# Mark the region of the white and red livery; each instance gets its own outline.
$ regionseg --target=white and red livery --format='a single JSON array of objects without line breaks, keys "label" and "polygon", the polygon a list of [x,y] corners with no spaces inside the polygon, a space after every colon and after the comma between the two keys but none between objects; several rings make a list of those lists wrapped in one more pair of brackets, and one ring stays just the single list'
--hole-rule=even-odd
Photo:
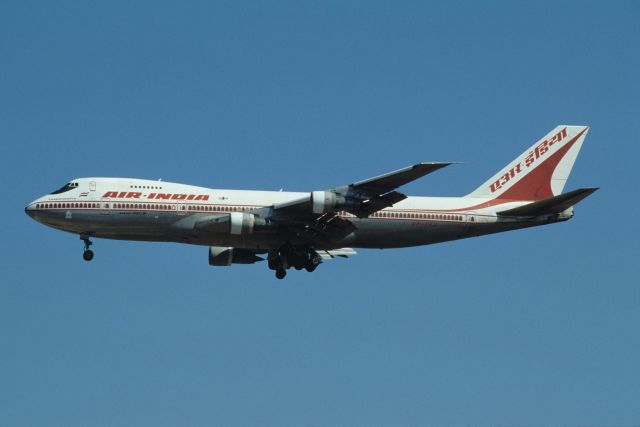
[{"label": "white and red livery", "polygon": [[376,177],[331,189],[307,192],[285,192],[212,189],[182,184],[133,178],[81,178],[73,180],[58,190],[34,200],[25,209],[27,214],[43,224],[80,235],[85,244],[84,259],[90,261],[93,257],[91,237],[127,240],[168,241],[209,246],[209,263],[216,266],[254,263],[267,257],[269,267],[275,271],[278,278],[283,278],[290,267],[312,271],[325,259],[355,255],[353,248],[394,248],[429,244],[564,221],[573,217],[573,206],[598,188],[583,188],[562,194],[564,187],[588,131],[588,126],[563,126],[557,127],[471,193],[462,197],[409,197],[397,191],[398,187],[446,166],[451,163],[421,163]]}]

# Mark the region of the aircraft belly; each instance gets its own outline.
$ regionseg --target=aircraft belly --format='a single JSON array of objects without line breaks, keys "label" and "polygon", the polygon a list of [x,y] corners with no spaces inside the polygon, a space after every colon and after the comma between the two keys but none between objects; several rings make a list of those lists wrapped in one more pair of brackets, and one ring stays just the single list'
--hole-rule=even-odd
[{"label": "aircraft belly", "polygon": [[62,211],[49,211],[38,214],[37,220],[54,228],[74,233],[106,238],[131,240],[173,241],[169,228],[177,219],[176,213],[164,212],[124,211],[120,212],[102,211],[86,211],[80,210]]},{"label": "aircraft belly", "polygon": [[393,248],[423,245],[469,237],[470,228],[462,223],[458,223],[431,221],[399,220],[357,220],[352,220],[357,227],[354,239],[350,243],[353,247],[372,248]]},{"label": "aircraft belly", "polygon": [[310,246],[320,249],[333,249],[343,247],[376,248],[394,248],[424,245],[539,225],[553,221],[540,222],[496,223],[474,224],[457,222],[391,219],[370,219],[348,218],[356,226],[356,230],[341,240],[330,243],[305,239],[288,238],[272,232],[258,231],[250,234],[234,235],[229,233],[209,232],[196,229],[193,225],[202,217],[198,215],[186,215],[174,212],[120,211],[90,211],[76,210],[72,211],[59,210],[38,213],[35,219],[54,228],[74,233],[104,238],[123,240],[158,241],[186,243],[200,245],[224,246],[258,250],[277,249],[287,242],[301,246]]}]

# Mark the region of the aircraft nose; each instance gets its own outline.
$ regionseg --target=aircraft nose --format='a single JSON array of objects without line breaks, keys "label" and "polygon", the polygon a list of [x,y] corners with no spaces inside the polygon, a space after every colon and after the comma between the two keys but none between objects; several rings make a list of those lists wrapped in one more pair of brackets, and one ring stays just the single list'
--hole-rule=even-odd
[{"label": "aircraft nose", "polygon": [[25,213],[32,218],[34,218],[35,212],[35,204],[33,203],[29,203],[25,208]]}]

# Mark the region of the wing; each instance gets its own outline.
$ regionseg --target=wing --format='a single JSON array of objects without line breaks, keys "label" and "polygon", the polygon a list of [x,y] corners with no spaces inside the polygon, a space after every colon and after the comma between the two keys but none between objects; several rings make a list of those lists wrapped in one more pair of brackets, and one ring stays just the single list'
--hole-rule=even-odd
[{"label": "wing", "polygon": [[340,209],[351,213],[359,217],[366,217],[375,212],[405,199],[407,196],[394,190],[403,185],[451,164],[452,163],[420,163],[389,173],[325,191],[315,191],[302,198],[274,205],[273,211],[311,211],[318,214],[329,212],[325,207],[333,203],[328,202],[335,195],[339,202]]},{"label": "wing", "polygon": [[355,226],[347,219],[336,215],[342,210],[360,218],[367,217],[373,213],[405,199],[406,195],[394,190],[403,185],[451,164],[452,163],[419,163],[408,167],[382,175],[335,188],[330,190],[314,191],[303,197],[264,208],[259,214],[272,222],[280,225],[283,233],[291,233],[292,237],[296,237],[308,240],[310,244],[320,243],[329,247],[334,243],[339,241],[355,230]]},{"label": "wing", "polygon": [[360,181],[338,189],[338,192],[343,192],[352,196],[359,200],[359,203],[348,211],[359,217],[366,217],[379,210],[391,206],[404,199],[408,196],[394,190],[403,185],[451,164],[452,163],[419,163],[414,165],[376,177]]},{"label": "wing", "polygon": [[435,163],[420,163],[378,176],[357,182],[349,185],[349,187],[362,191],[379,192],[388,192],[428,174],[451,164],[451,162],[441,163]]}]

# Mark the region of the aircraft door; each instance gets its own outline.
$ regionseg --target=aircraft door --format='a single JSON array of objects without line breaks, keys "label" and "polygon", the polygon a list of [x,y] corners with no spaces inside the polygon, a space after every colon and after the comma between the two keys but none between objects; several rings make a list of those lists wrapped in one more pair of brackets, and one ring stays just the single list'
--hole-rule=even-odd
[{"label": "aircraft door", "polygon": [[96,190],[96,182],[94,181],[90,181],[89,186],[90,192],[95,192]]},{"label": "aircraft door", "polygon": [[478,235],[477,233],[477,229],[475,226],[477,219],[478,219],[475,211],[471,211],[467,213],[469,214],[464,215],[465,229],[465,234],[469,235],[470,236],[474,236]]},{"label": "aircraft door", "polygon": [[182,216],[186,214],[186,206],[184,202],[182,202],[178,201],[175,206],[176,207],[176,211],[178,215]]}]

